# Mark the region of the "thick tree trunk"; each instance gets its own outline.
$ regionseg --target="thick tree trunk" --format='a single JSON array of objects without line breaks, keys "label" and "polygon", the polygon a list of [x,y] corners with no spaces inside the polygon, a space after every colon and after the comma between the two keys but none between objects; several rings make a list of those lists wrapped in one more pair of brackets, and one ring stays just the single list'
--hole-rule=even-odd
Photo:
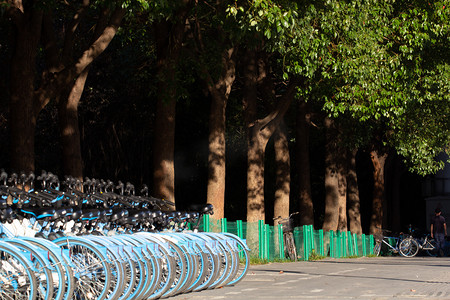
[{"label": "thick tree trunk", "polygon": [[[75,80],[92,62],[97,56],[105,50],[116,33],[126,11],[120,7],[115,9],[110,16],[110,24],[97,28],[98,32],[92,42],[75,63],[67,54],[72,52],[74,32],[80,20],[80,16],[90,2],[85,0],[81,7],[74,17],[73,26],[69,26],[72,30],[66,30],[65,48],[61,51],[57,48],[56,38],[50,14],[43,14],[43,10],[30,8],[30,12],[24,12],[20,0],[8,9],[17,27],[15,51],[11,65],[11,99],[10,112],[11,144],[11,169],[18,171],[31,171],[35,169],[34,156],[34,139],[36,120],[41,110],[53,99],[62,98],[60,93],[72,89]],[[35,58],[38,51],[38,44],[42,39],[47,68],[42,74],[39,87],[35,86],[36,63]],[[72,124],[75,120],[73,116],[73,98],[66,115],[62,117],[63,123],[66,118],[70,119]],[[80,155],[72,152],[77,151],[76,146],[71,151],[74,157]],[[69,132],[67,126],[61,133]],[[62,58],[58,55],[63,52]],[[109,12],[108,8],[103,12]]]},{"label": "thick tree trunk", "polygon": [[335,138],[336,134],[336,130],[332,119],[326,117],[325,121],[326,133],[326,143],[325,166],[325,211],[324,222],[322,227],[324,231],[337,230],[339,223],[339,178],[338,165],[335,154],[338,149]]},{"label": "thick tree trunk", "polygon": [[276,185],[274,207],[274,218],[281,216],[282,218],[286,218],[289,216],[290,204],[289,200],[290,198],[290,183],[291,179],[290,174],[290,155],[289,150],[288,139],[286,133],[286,128],[283,120],[280,125],[277,129],[274,134],[274,141],[276,172]]},{"label": "thick tree trunk", "polygon": [[348,212],[348,216],[349,230],[353,233],[362,234],[361,217],[360,202],[358,185],[356,169],[356,159],[357,149],[352,149],[354,150],[349,151],[348,162],[347,190]]},{"label": "thick tree trunk", "polygon": [[301,225],[314,225],[314,216],[313,203],[311,193],[310,168],[309,147],[309,133],[310,119],[309,106],[305,101],[301,100],[299,103],[298,107],[296,123],[296,149],[297,163],[296,167],[298,179],[299,207]]},{"label": "thick tree trunk", "polygon": [[78,107],[88,74],[90,68],[86,68],[77,79],[69,95],[66,99],[61,99],[59,104],[58,111],[60,126],[62,153],[64,174],[72,176],[82,181],[83,179],[83,163],[81,154],[80,135],[78,116]]},{"label": "thick tree trunk", "polygon": [[248,155],[247,159],[248,163],[247,182],[247,222],[257,222],[259,219],[265,221],[264,190],[264,158],[265,150],[268,141],[281,122],[295,95],[298,83],[298,79],[291,79],[282,97],[277,102],[277,106],[264,119],[256,119],[257,105],[257,86],[258,80],[261,80],[262,75],[261,71],[258,77],[257,66],[266,65],[262,60],[257,62],[255,54],[249,51],[246,56],[244,76],[245,85],[243,102],[248,135]]},{"label": "thick tree trunk", "polygon": [[208,169],[207,203],[212,204],[214,208],[214,219],[219,219],[224,218],[225,180],[226,158],[225,153],[226,149],[225,144],[225,126],[226,118],[225,114],[227,101],[225,97],[217,95],[212,97],[211,108],[209,122],[209,144]]},{"label": "thick tree trunk", "polygon": [[251,51],[246,52],[244,64],[244,92],[243,103],[244,107],[245,121],[247,128],[247,141],[248,145],[247,160],[247,226],[247,240],[250,247],[258,251],[257,234],[257,229],[256,225],[259,220],[265,221],[264,184],[264,163],[265,149],[268,141],[278,126],[285,114],[295,94],[298,81],[294,79],[290,81],[285,92],[277,102],[277,107],[272,111],[263,119],[257,119],[257,84],[260,79],[266,75],[262,72],[258,73],[258,66],[265,65],[264,61],[257,61],[255,52]]},{"label": "thick tree trunk", "polygon": [[42,16],[42,12],[33,11],[24,13],[19,1],[14,3],[21,7],[9,7],[8,10],[14,23],[16,30],[14,50],[11,62],[10,95],[10,155],[11,161],[10,166],[11,170],[18,172],[22,171],[27,172],[35,170],[34,144],[35,140],[35,130],[37,117],[39,112],[36,108],[35,103],[35,71],[37,48],[41,34]]},{"label": "thick tree trunk", "polygon": [[374,149],[371,153],[371,158],[374,169],[373,174],[374,183],[373,194],[373,200],[371,221],[370,228],[370,234],[380,234],[382,231],[383,209],[384,197],[384,169],[387,156],[387,153],[381,153]]},{"label": "thick tree trunk", "polygon": [[[336,154],[337,154],[338,168],[338,193],[339,213],[338,230],[343,232],[347,230],[348,226],[347,219],[347,178],[346,155],[347,151],[341,147],[338,147]],[[338,144],[339,146],[342,142],[338,134],[337,140],[338,138]]]},{"label": "thick tree trunk", "polygon": [[[155,132],[153,148],[153,162],[154,166],[153,181],[153,192],[154,196],[170,201],[175,203],[175,185],[174,162],[174,146],[175,124],[176,100],[173,88],[171,91],[167,82],[163,81],[158,83],[158,96],[156,109]],[[160,69],[158,73],[173,70],[173,66],[169,66],[168,63],[162,63],[162,69],[164,65],[165,70]],[[170,208],[175,210],[175,207]]]},{"label": "thick tree trunk", "polygon": [[245,59],[244,74],[244,96],[243,101],[245,122],[247,127],[247,215],[247,223],[254,223],[264,219],[264,148],[261,151],[261,147],[264,147],[263,141],[259,141],[258,136],[259,126],[256,128],[257,98],[257,88],[258,78],[257,69],[256,52],[252,51],[247,51]]},{"label": "thick tree trunk", "polygon": [[402,185],[401,180],[402,182],[402,170],[401,161],[399,157],[393,157],[392,168],[391,177],[392,175],[391,190],[391,201],[390,220],[392,220],[392,230],[399,233],[402,229],[402,220],[401,197],[401,193],[400,189]]},{"label": "thick tree trunk", "polygon": [[233,58],[234,49],[228,49],[223,56],[223,75],[214,85],[210,75],[207,85],[210,92],[212,99],[209,123],[209,137],[208,176],[207,199],[207,203],[212,204],[214,208],[214,212],[213,219],[219,220],[224,217],[225,199],[225,193],[226,147],[225,135],[226,131],[226,108],[228,99],[235,76],[235,64]]},{"label": "thick tree trunk", "polygon": [[[166,20],[162,20],[155,25],[157,61],[157,77],[159,80],[157,84],[157,98],[155,128],[155,133],[153,147],[153,195],[175,203],[175,181],[174,158],[174,144],[177,94],[176,81],[176,69],[181,49],[185,31],[186,15],[189,10],[188,4],[189,0],[184,0],[182,8],[177,13],[175,19],[177,23],[172,23]],[[171,206],[168,210],[175,210],[175,206]]]}]

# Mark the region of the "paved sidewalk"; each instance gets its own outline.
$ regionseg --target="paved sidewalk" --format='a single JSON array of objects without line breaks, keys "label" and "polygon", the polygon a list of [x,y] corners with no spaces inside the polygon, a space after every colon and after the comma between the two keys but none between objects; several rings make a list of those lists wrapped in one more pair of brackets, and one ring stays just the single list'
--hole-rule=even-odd
[{"label": "paved sidewalk", "polygon": [[450,258],[416,257],[412,258],[396,257],[371,257],[369,258],[339,259],[328,259],[317,261],[289,263],[275,263],[264,265],[252,266],[244,280],[235,286],[186,294],[168,298],[175,300],[189,299],[198,300],[229,299],[278,299],[387,299],[450,299]]}]

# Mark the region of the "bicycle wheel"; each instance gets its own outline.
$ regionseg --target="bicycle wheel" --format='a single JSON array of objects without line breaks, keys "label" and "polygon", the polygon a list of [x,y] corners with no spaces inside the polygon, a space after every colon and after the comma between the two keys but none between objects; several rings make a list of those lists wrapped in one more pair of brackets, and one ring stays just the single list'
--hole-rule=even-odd
[{"label": "bicycle wheel", "polygon": [[250,250],[245,242],[245,240],[243,240],[236,235],[229,233],[222,233],[220,234],[228,237],[234,240],[236,244],[236,248],[239,254],[239,262],[235,262],[239,264],[239,265],[238,269],[233,279],[226,284],[228,285],[234,285],[241,281],[245,276],[248,271],[250,261],[249,252]]},{"label": "bicycle wheel", "polygon": [[405,257],[412,257],[416,256],[419,250],[419,245],[417,241],[413,238],[406,238],[402,240],[399,245],[399,254]]},{"label": "bicycle wheel", "polygon": [[427,240],[427,242],[424,246],[425,251],[429,256],[436,257],[438,253],[437,254],[436,247],[436,243],[434,239],[430,240]]},{"label": "bicycle wheel", "polygon": [[124,259],[121,255],[123,252],[120,251],[119,247],[110,241],[110,239],[98,236],[90,235],[83,238],[93,242],[100,247],[105,247],[106,251],[107,258],[110,263],[111,272],[110,283],[110,291],[108,295],[108,300],[117,300],[122,294],[125,287],[128,283],[125,279],[125,275],[124,268],[125,264]]},{"label": "bicycle wheel", "polygon": [[285,249],[285,253],[286,255],[290,260],[297,261],[297,253],[293,236],[293,232],[289,232],[284,235]]},{"label": "bicycle wheel", "polygon": [[35,246],[22,240],[18,239],[7,239],[6,242],[11,244],[15,246],[21,250],[23,255],[26,255],[30,260],[33,266],[33,270],[35,274],[37,286],[37,299],[52,299],[54,295],[54,287],[53,276],[52,272],[49,267],[50,262],[48,258],[42,254],[42,252]]},{"label": "bicycle wheel", "polygon": [[69,266],[69,261],[68,254],[61,251],[60,247],[52,242],[45,239],[40,238],[28,237],[21,237],[21,239],[39,248],[46,253],[50,263],[47,267],[48,267],[52,270],[54,279],[59,279],[55,282],[54,289],[54,300],[69,300],[73,298],[73,293],[75,284],[75,280],[73,276],[73,271],[71,266]]},{"label": "bicycle wheel", "polygon": [[125,249],[132,260],[134,260],[136,264],[135,286],[127,298],[122,299],[147,299],[153,292],[156,288],[156,282],[158,282],[160,276],[158,259],[153,256],[151,250],[145,243],[145,241],[140,240],[133,235],[127,235],[117,235],[113,237],[114,240],[125,245]]},{"label": "bicycle wheel", "polygon": [[22,256],[21,250],[13,245],[0,241],[0,299],[31,300],[37,299],[37,284],[32,265],[27,259]]},{"label": "bicycle wheel", "polygon": [[108,261],[106,249],[101,250],[101,247],[95,245],[91,241],[86,241],[81,238],[75,237],[65,237],[52,241],[62,248],[69,250],[71,263],[74,269],[74,276],[76,279],[76,284],[74,292],[75,299],[93,299],[102,300],[107,298],[110,294],[111,274],[111,269],[109,261]]},{"label": "bicycle wheel", "polygon": [[377,240],[375,246],[374,244],[373,253],[375,256],[379,256],[381,251],[381,241],[379,240]]}]

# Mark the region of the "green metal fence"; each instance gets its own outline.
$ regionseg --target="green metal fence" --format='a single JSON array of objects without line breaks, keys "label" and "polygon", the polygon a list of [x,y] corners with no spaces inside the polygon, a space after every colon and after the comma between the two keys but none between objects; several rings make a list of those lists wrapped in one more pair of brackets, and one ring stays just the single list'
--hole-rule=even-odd
[{"label": "green metal fence", "polygon": [[[373,254],[374,240],[373,236],[363,234],[359,235],[348,232],[333,231],[325,232],[322,230],[314,230],[312,225],[306,225],[294,228],[294,239],[299,259],[304,260],[309,260],[312,255],[316,255],[335,258],[354,257],[367,256]],[[256,224],[249,224],[240,220],[233,222],[229,222],[226,218],[219,220],[210,220],[209,215],[204,215],[199,228],[204,231],[223,232],[227,232],[235,234],[246,241],[251,250],[251,256],[258,257],[270,261],[285,259],[282,230],[281,225],[276,226],[272,226],[260,221]],[[256,236],[253,240],[249,235]],[[246,235],[253,230],[253,234]]]}]

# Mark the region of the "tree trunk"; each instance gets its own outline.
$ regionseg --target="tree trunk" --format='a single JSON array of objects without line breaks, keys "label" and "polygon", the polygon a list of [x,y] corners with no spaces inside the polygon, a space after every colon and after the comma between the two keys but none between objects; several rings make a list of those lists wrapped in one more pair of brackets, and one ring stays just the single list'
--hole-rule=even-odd
[{"label": "tree trunk", "polygon": [[280,125],[277,129],[274,134],[274,141],[276,172],[276,185],[274,207],[274,218],[280,216],[283,218],[289,217],[289,210],[290,204],[289,200],[290,192],[290,157],[288,141],[286,134],[286,130],[284,121],[282,121]]},{"label": "tree trunk", "polygon": [[[153,147],[153,192],[154,196],[170,201],[175,203],[175,181],[174,158],[174,143],[177,93],[176,82],[176,68],[178,61],[185,31],[185,25],[186,15],[189,9],[187,1],[183,1],[183,7],[177,12],[175,17],[176,23],[172,23],[166,20],[162,20],[155,25],[157,61],[157,77],[159,80],[157,84],[157,98],[155,128],[155,133]],[[169,208],[169,210],[175,210],[175,205]]]},{"label": "tree trunk", "polygon": [[83,163],[81,154],[80,135],[78,116],[78,107],[88,74],[90,68],[86,68],[77,79],[68,97],[60,100],[58,111],[60,126],[63,166],[64,174],[79,179],[81,182],[83,179]]},{"label": "tree trunk", "polygon": [[[338,230],[342,232],[346,232],[348,227],[347,220],[347,178],[346,155],[347,151],[341,147],[338,146],[336,153],[337,157],[338,171],[338,193],[339,213]],[[342,141],[340,135],[337,135],[338,145],[342,145]]]},{"label": "tree trunk", "polygon": [[383,209],[384,197],[384,168],[387,156],[387,153],[381,153],[374,149],[371,153],[371,158],[374,169],[373,174],[374,183],[373,194],[373,202],[370,229],[370,234],[380,234],[382,231]]},{"label": "tree trunk", "polygon": [[295,95],[298,80],[292,79],[287,87],[285,92],[277,102],[276,108],[272,111],[263,119],[257,119],[257,84],[260,78],[266,76],[262,72],[258,74],[258,66],[265,65],[265,61],[257,61],[256,55],[254,51],[246,51],[244,63],[244,93],[243,102],[245,118],[245,122],[247,129],[247,144],[248,146],[247,159],[247,240],[250,248],[258,252],[257,233],[257,222],[260,220],[265,221],[264,186],[264,163],[265,149],[268,141],[278,126],[285,114],[291,102]]},{"label": "tree trunk", "polygon": [[213,219],[218,220],[224,218],[225,198],[225,192],[226,146],[225,136],[226,130],[226,108],[228,99],[235,76],[235,65],[233,57],[234,48],[226,50],[223,56],[223,74],[217,83],[212,82],[211,76],[208,76],[207,86],[210,92],[212,99],[209,123],[209,141],[208,172],[207,203],[212,204],[214,208],[214,212]]},{"label": "tree trunk", "polygon": [[339,182],[338,165],[335,154],[338,149],[335,137],[336,135],[336,130],[333,119],[327,118],[325,119],[326,135],[325,174],[325,211],[324,222],[322,227],[324,231],[337,230],[339,223]]},{"label": "tree trunk", "polygon": [[[110,16],[109,9],[105,9],[102,13],[107,12],[110,17],[110,25],[95,29],[99,32],[76,62],[67,55],[72,52],[74,33],[80,20],[80,16],[89,5],[89,1],[84,1],[79,11],[75,14],[71,30],[66,31],[64,50],[57,49],[56,37],[50,13],[45,15],[42,10],[30,8],[30,12],[23,13],[23,7],[9,7],[8,9],[17,27],[16,45],[11,66],[11,95],[10,116],[11,138],[11,169],[18,171],[33,171],[35,167],[34,158],[34,140],[36,121],[40,112],[52,99],[62,99],[61,94],[73,88],[74,82],[84,71],[106,48],[115,35],[125,13],[124,9],[120,7],[116,8]],[[34,77],[37,72],[35,58],[38,51],[38,42],[42,40],[46,63],[46,68],[42,73],[39,87],[33,86],[38,80]],[[69,130],[74,130],[76,119],[73,115],[74,99],[63,114],[62,121],[70,119],[70,125],[61,130],[62,134],[75,135]],[[74,157],[81,156],[75,145],[74,149],[69,150],[66,154]],[[80,85],[76,89],[71,97],[78,97]],[[21,6],[21,1],[16,1],[15,5]],[[75,169],[74,162],[69,163]],[[58,53],[63,53],[61,58]],[[68,141],[62,141],[64,145]]]},{"label": "tree trunk", "polygon": [[265,149],[268,141],[281,122],[295,95],[297,86],[300,82],[295,78],[291,79],[283,95],[277,102],[277,106],[263,119],[256,119],[257,105],[257,82],[266,77],[261,71],[258,75],[258,66],[265,65],[265,61],[261,60],[257,62],[255,52],[249,51],[246,54],[244,77],[244,98],[243,98],[245,118],[248,135],[248,155],[247,160],[248,164],[247,181],[247,222],[257,222],[259,219],[265,221],[264,190],[264,163]]},{"label": "tree trunk", "polygon": [[[11,61],[10,96],[10,156],[11,160],[10,167],[12,171],[19,172],[23,171],[27,172],[35,170],[35,158],[34,154],[35,132],[36,122],[39,111],[36,110],[35,103],[35,72],[37,48],[41,35],[41,29],[43,13],[37,11],[23,12],[21,7],[11,6],[7,9],[14,23],[16,31],[14,50]],[[14,5],[20,5],[19,1]]]},{"label": "tree trunk", "polygon": [[207,203],[212,204],[214,208],[214,219],[219,219],[224,218],[225,180],[226,155],[225,135],[226,109],[227,99],[221,95],[216,95],[212,97],[211,108],[209,122],[209,144],[208,169]]},{"label": "tree trunk", "polygon": [[296,144],[297,166],[296,168],[298,177],[299,208],[301,225],[314,225],[314,216],[313,203],[311,193],[310,170],[309,145],[309,132],[310,120],[309,105],[304,100],[300,100],[298,105],[296,129]]},{"label": "tree trunk", "polygon": [[348,218],[349,228],[352,233],[362,234],[361,217],[360,202],[358,185],[356,169],[356,159],[357,149],[352,149],[354,150],[349,151],[348,164],[347,189],[348,213]]},{"label": "tree trunk", "polygon": [[402,229],[402,219],[401,196],[401,191],[400,191],[402,184],[402,169],[401,160],[398,156],[393,158],[392,167],[391,177],[392,176],[391,188],[392,192],[391,197],[392,206],[391,207],[391,214],[392,226],[392,230],[399,233]]}]

